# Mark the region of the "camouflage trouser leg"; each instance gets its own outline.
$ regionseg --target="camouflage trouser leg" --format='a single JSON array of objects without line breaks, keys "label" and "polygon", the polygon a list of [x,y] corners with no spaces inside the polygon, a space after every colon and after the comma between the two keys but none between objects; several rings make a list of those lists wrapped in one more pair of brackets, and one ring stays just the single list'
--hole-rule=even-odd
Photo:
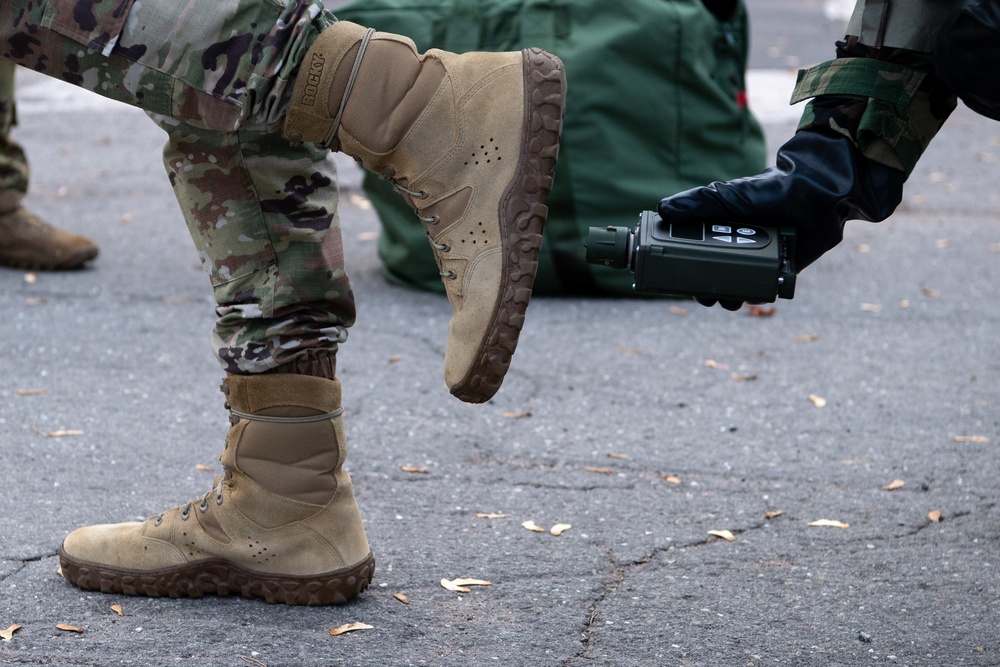
[{"label": "camouflage trouser leg", "polygon": [[345,328],[353,324],[355,312],[353,297],[345,271],[342,240],[337,211],[338,197],[335,166],[326,151],[311,148],[311,143],[294,149],[278,134],[244,128],[228,133],[201,130],[158,116],[152,117],[170,135],[164,151],[164,162],[200,257],[215,290],[218,317],[213,334],[213,346],[228,373],[262,372],[291,363],[301,364],[331,352],[346,338]]},{"label": "camouflage trouser leg", "polygon": [[335,170],[326,153],[304,146],[293,148],[275,129],[282,119],[293,74],[316,34],[335,21],[318,0],[160,0],[140,3],[133,0],[5,0],[0,9],[0,44],[2,57],[147,111],[169,135],[164,161],[196,246],[210,275],[218,304],[214,346],[224,367],[231,372],[253,373],[333,355],[355,317],[353,298],[343,267],[343,251],[336,209],[337,202]]},{"label": "camouflage trouser leg", "polygon": [[0,61],[0,213],[8,212],[16,208],[27,192],[29,171],[25,155],[20,145],[11,138],[12,127],[16,124],[16,113],[14,99],[14,82],[15,68],[14,64],[6,61]]}]

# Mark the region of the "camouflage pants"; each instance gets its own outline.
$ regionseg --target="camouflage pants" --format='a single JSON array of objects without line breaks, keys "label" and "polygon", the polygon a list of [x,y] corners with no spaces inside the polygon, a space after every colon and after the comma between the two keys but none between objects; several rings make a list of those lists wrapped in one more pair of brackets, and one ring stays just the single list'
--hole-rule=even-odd
[{"label": "camouflage pants", "polygon": [[145,110],[169,136],[162,158],[198,251],[211,280],[218,307],[212,345],[227,372],[250,373],[331,362],[355,317],[354,299],[344,268],[335,167],[328,154],[307,144],[293,148],[278,130],[298,65],[315,36],[336,20],[318,0],[5,0],[0,9],[0,55],[8,60]]},{"label": "camouflage pants", "polygon": [[28,166],[23,149],[11,138],[11,130],[16,122],[16,114],[14,102],[14,81],[15,65],[6,61],[0,61],[0,214],[15,209],[28,190]]}]

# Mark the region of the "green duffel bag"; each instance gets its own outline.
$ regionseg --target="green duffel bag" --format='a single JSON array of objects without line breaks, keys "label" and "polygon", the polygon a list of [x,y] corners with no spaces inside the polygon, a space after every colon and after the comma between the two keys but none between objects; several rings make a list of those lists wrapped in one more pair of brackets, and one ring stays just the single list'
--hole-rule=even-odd
[{"label": "green duffel bag", "polygon": [[[631,274],[585,263],[584,244],[589,226],[634,225],[642,209],[654,209],[661,197],[708,182],[758,173],[766,164],[762,129],[747,107],[744,83],[749,26],[743,0],[414,0],[357,0],[335,11],[338,18],[411,37],[421,51],[434,47],[456,52],[514,50],[534,45],[550,51],[565,61],[568,91],[563,137],[553,190],[546,202],[550,208],[534,291],[538,294],[634,295]],[[389,281],[432,291],[444,291],[430,245],[413,212],[387,183],[369,174],[363,184],[383,224],[377,248]]]}]

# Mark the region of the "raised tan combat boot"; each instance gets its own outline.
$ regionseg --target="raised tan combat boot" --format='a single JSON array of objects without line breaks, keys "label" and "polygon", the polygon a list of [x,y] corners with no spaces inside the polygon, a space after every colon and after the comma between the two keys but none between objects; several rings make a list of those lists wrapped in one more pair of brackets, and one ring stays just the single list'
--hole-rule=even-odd
[{"label": "raised tan combat boot", "polygon": [[511,362],[532,289],[547,210],[542,201],[550,190],[560,138],[566,79],[560,59],[537,48],[519,52],[454,54],[435,49],[420,55],[409,38],[369,30],[350,22],[339,22],[322,32],[307,52],[295,81],[284,130],[291,142],[307,141],[337,149],[359,160],[365,168],[391,180],[418,214],[428,232],[453,311],[445,359],[445,380],[453,394],[465,402],[483,402],[495,395]]},{"label": "raised tan combat boot", "polygon": [[98,247],[88,238],[56,228],[42,220],[23,207],[0,214],[0,265],[29,270],[67,270],[79,268],[98,255]]},{"label": "raised tan combat boot", "polygon": [[63,577],[80,588],[132,595],[198,597],[208,594],[253,596],[274,603],[319,605],[342,603],[358,595],[371,581],[374,565],[348,473],[343,470],[346,448],[340,405],[341,393],[339,381],[299,375],[228,376],[223,385],[232,424],[221,460],[226,471],[206,495],[142,522],[80,528],[66,537],[59,552]]}]

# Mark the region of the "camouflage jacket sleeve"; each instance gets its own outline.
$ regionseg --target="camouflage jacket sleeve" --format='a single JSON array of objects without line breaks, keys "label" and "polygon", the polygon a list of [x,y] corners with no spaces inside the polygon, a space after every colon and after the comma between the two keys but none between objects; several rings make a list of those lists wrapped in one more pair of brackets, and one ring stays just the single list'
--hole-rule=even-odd
[{"label": "camouflage jacket sleeve", "polygon": [[849,137],[866,157],[909,174],[932,139],[956,106],[956,96],[938,81],[934,73],[932,54],[900,49],[871,49],[853,41],[838,44],[838,58],[799,72],[791,104],[814,97],[803,113],[797,130],[816,129],[836,132]]}]

